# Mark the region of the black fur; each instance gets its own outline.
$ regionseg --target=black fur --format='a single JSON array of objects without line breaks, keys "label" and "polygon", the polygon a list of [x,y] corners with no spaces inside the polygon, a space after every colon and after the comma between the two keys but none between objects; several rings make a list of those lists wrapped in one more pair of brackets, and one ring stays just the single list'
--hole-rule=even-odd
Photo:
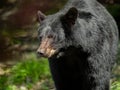
[{"label": "black fur", "polygon": [[111,72],[111,68],[112,68],[115,62],[117,52],[118,38],[118,30],[115,22],[111,15],[110,15],[104,7],[95,0],[69,0],[65,7],[57,13],[52,15],[47,16],[45,20],[43,20],[40,26],[39,31],[39,36],[42,40],[43,39],[47,36],[52,35],[55,37],[52,46],[57,49],[58,52],[56,54],[49,58],[49,62],[51,71],[55,85],[57,90],[110,90],[109,88]]}]

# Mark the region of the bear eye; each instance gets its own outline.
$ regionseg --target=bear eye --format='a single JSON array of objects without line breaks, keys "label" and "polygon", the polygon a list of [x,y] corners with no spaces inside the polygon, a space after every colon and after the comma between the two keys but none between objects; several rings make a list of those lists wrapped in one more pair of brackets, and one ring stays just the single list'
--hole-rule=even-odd
[{"label": "bear eye", "polygon": [[48,35],[48,38],[53,38],[53,35]]},{"label": "bear eye", "polygon": [[40,36],[37,38],[41,41],[42,40],[42,36]]}]

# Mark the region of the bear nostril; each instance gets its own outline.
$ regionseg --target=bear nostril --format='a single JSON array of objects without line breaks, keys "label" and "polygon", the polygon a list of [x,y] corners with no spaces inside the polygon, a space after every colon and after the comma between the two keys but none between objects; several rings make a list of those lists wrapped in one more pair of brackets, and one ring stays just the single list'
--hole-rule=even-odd
[{"label": "bear nostril", "polygon": [[37,53],[40,57],[44,57],[44,53],[40,52],[37,52]]}]

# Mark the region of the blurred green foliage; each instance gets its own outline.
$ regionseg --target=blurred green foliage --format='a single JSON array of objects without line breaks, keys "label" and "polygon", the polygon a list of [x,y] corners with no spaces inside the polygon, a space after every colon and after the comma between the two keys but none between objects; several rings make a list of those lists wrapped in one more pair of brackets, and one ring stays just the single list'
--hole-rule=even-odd
[{"label": "blurred green foliage", "polygon": [[[19,88],[22,86],[23,86],[28,90],[34,87],[37,82],[42,82],[42,81],[44,82],[39,85],[40,86],[38,90],[50,90],[50,88],[54,88],[54,86],[51,76],[49,68],[48,60],[44,58],[39,59],[39,58],[36,57],[35,53],[30,53],[25,56],[22,61],[16,64],[11,68],[8,69],[10,69],[8,73],[4,75],[0,76],[0,90],[23,90]],[[117,77],[117,79],[116,77],[114,81],[113,79],[111,86],[111,90],[120,90],[120,81],[119,83],[120,77]],[[36,90],[38,89],[33,89]]]},{"label": "blurred green foliage", "polygon": [[117,82],[112,83],[111,90],[120,90],[120,82],[116,81]]},{"label": "blurred green foliage", "polygon": [[46,77],[50,76],[49,73],[47,62],[45,59],[45,61],[41,59],[40,61],[32,60],[27,61],[20,63],[17,64],[12,68],[11,73],[11,77],[9,78],[10,80],[9,79],[10,82],[19,84],[26,83],[26,84],[29,83],[33,83],[37,81],[42,78],[46,78]]},{"label": "blurred green foliage", "polygon": [[10,69],[10,73],[9,71],[8,75],[6,75],[0,76],[0,90],[7,90],[7,89],[12,87],[12,88],[16,85],[25,85],[25,87],[29,88],[37,82],[43,80],[52,78],[51,77],[51,73],[50,75],[49,67],[47,59],[43,58],[39,59],[37,59],[35,54],[31,53],[33,54],[29,54],[29,56],[25,61],[23,58],[22,62],[20,62],[16,64],[11,68]]}]

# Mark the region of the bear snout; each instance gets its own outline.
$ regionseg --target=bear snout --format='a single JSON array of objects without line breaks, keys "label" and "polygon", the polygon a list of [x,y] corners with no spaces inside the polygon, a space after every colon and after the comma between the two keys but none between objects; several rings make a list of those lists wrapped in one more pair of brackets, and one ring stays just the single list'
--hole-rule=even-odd
[{"label": "bear snout", "polygon": [[43,39],[37,51],[37,53],[40,57],[44,57],[49,58],[55,54],[57,50],[54,49],[52,45],[52,40],[53,42],[52,38],[47,38]]}]

